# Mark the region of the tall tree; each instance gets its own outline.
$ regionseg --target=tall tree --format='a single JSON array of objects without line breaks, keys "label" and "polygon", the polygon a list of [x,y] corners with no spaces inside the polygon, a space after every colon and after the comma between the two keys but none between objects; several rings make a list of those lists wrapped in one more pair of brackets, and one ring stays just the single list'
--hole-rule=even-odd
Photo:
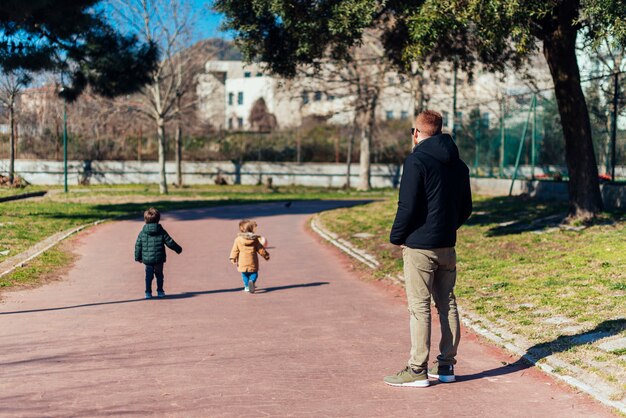
[{"label": "tall tree", "polygon": [[133,92],[149,81],[158,57],[157,47],[153,42],[141,43],[132,35],[122,34],[107,22],[103,12],[96,9],[100,0],[40,0],[36,1],[4,0],[0,3],[0,68],[6,71],[25,69],[33,72],[46,71],[63,73],[65,82],[64,95],[68,100],[73,100],[89,85],[98,94],[110,97]]},{"label": "tall tree", "polygon": [[[158,158],[160,173],[159,189],[161,194],[166,194],[168,190],[166,174],[166,156],[167,146],[166,123],[183,113],[182,98],[191,93],[193,85],[193,67],[189,63],[192,57],[181,53],[185,48],[189,47],[194,16],[190,3],[185,0],[117,0],[115,4],[118,18],[136,30],[146,43],[159,45],[162,55],[162,59],[151,74],[151,81],[142,91],[143,100],[140,109],[154,122],[158,145]],[[176,125],[176,135],[178,146],[176,156],[180,162],[180,143],[182,139],[181,124]],[[177,164],[179,177],[178,181],[182,183],[180,164]]]},{"label": "tall tree", "polygon": [[31,81],[31,75],[27,72],[23,70],[13,70],[4,73],[0,79],[0,104],[8,111],[9,115],[10,142],[9,145],[10,149],[9,172],[9,184],[13,185],[15,173],[16,129],[15,117],[16,107],[16,102],[20,93]]},{"label": "tall tree", "polygon": [[269,2],[265,0],[216,0],[216,9],[226,14],[225,27],[237,31],[237,37],[246,58],[265,61],[274,72],[290,75],[299,64],[314,64],[329,51],[336,58],[348,58],[349,48],[360,41],[366,28],[381,27],[381,22],[392,22],[385,31],[386,50],[406,67],[412,63],[449,61],[462,70],[471,70],[478,62],[495,71],[502,71],[508,66],[519,67],[536,52],[538,42],[542,44],[544,56],[551,71],[565,140],[566,157],[569,175],[570,217],[590,219],[603,210],[599,187],[597,166],[593,150],[588,110],[582,90],[576,52],[576,41],[579,34],[597,40],[611,35],[615,42],[626,43],[626,2],[615,0],[422,0],[387,0],[322,0]]}]

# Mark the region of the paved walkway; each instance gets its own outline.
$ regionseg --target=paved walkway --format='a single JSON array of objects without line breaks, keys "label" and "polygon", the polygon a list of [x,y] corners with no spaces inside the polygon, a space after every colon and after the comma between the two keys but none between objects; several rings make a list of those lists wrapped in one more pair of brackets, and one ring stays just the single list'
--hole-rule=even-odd
[{"label": "paved walkway", "polygon": [[[457,369],[460,382],[420,389],[387,387],[381,377],[404,367],[409,347],[408,314],[401,300],[353,275],[344,257],[303,229],[311,213],[343,204],[338,202],[294,203],[290,209],[278,204],[177,212],[164,217],[164,226],[185,249],[180,257],[172,253],[166,265],[166,300],[143,301],[142,265],[132,262],[134,240],[142,224],[136,220],[97,225],[76,239],[79,258],[64,280],[35,289],[6,294],[0,306],[0,416],[106,416],[247,417],[274,416],[319,417],[387,417],[420,416],[435,417],[605,417],[612,413],[583,394],[578,394],[532,368],[502,366],[513,359],[467,333],[463,335]],[[244,294],[237,272],[227,259],[239,218],[255,216],[262,233],[269,237],[272,260],[262,265],[258,294]]]}]

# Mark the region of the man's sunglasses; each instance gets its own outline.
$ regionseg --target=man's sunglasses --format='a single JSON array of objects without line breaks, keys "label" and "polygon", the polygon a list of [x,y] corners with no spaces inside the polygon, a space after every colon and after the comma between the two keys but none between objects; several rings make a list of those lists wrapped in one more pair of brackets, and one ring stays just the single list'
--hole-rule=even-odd
[{"label": "man's sunglasses", "polygon": [[411,135],[414,136],[416,131],[419,133],[420,133],[420,130],[416,128],[411,128]]}]

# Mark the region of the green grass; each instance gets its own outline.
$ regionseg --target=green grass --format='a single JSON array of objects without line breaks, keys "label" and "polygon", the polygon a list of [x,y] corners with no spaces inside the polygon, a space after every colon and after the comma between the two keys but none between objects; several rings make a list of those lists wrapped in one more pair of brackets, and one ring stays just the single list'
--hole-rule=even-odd
[{"label": "green grass", "polygon": [[[597,225],[579,231],[559,229],[552,225],[528,229],[535,220],[566,213],[566,204],[557,202],[544,203],[520,198],[477,198],[474,202],[474,214],[459,232],[457,247],[459,273],[456,290],[460,305],[523,337],[540,349],[560,353],[565,357],[575,359],[582,354],[569,350],[573,345],[570,338],[561,336],[601,330],[626,337],[626,213],[605,213]],[[394,196],[387,200],[348,209],[340,209],[322,214],[322,222],[327,228],[372,254],[382,263],[376,274],[380,277],[402,272],[401,249],[388,243],[388,235],[395,213],[397,200]],[[556,315],[568,318],[568,324],[546,324],[545,320]],[[373,233],[374,238],[365,239],[354,237],[354,233]]]},{"label": "green grass", "polygon": [[48,276],[52,277],[57,270],[66,266],[71,262],[73,258],[70,252],[65,251],[57,246],[55,246],[38,257],[28,263],[24,266],[15,270],[11,273],[0,278],[0,289],[20,286],[39,285],[43,277]]}]

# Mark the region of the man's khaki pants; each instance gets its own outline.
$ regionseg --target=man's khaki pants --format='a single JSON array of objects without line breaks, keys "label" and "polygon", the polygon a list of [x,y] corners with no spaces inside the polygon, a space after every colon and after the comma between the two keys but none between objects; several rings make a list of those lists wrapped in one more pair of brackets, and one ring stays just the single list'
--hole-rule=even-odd
[{"label": "man's khaki pants", "polygon": [[408,364],[412,369],[419,371],[427,369],[428,364],[431,334],[431,295],[438,310],[441,327],[441,339],[439,347],[440,353],[437,358],[439,365],[452,365],[456,363],[455,359],[460,338],[460,325],[455,296],[453,292],[456,280],[456,255],[454,247],[426,250],[403,247],[404,273],[410,318],[411,347],[411,356]]}]

